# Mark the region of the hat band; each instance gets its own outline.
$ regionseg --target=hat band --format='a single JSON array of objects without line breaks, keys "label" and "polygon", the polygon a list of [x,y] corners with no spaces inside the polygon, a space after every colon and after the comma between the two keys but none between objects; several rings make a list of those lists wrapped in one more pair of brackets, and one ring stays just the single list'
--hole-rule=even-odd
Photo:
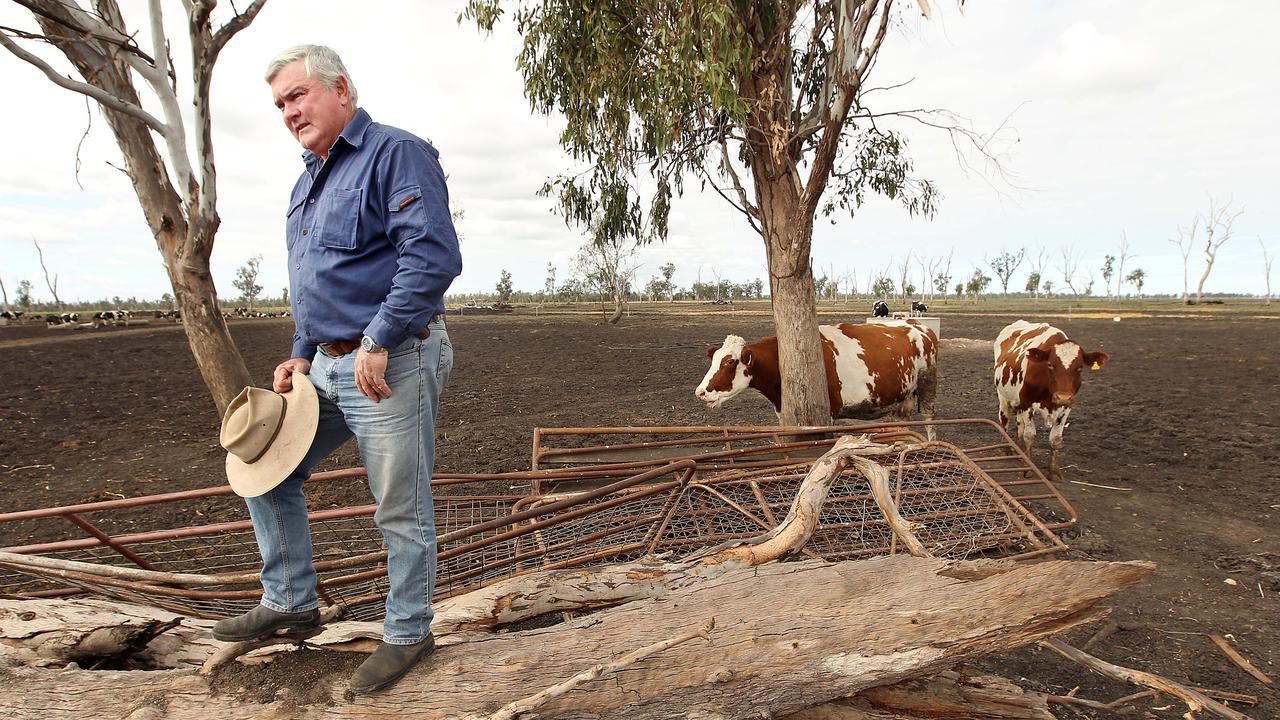
[{"label": "hat band", "polygon": [[288,400],[283,395],[279,395],[282,404],[277,424],[271,436],[263,446],[261,451],[251,459],[243,462],[246,464],[252,464],[262,458],[271,447],[283,425],[284,418],[287,412]]}]

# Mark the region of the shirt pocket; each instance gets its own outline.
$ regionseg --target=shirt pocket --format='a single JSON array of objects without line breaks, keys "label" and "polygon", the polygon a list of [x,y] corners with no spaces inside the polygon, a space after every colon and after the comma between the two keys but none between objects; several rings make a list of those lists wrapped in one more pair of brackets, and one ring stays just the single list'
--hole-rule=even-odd
[{"label": "shirt pocket", "polygon": [[299,211],[305,202],[305,197],[291,202],[286,214],[286,240],[288,248],[292,248],[300,232],[300,224],[303,214]]},{"label": "shirt pocket", "polygon": [[392,194],[387,207],[389,213],[398,214],[406,213],[421,205],[422,195],[420,186],[416,185],[411,185]]},{"label": "shirt pocket", "polygon": [[319,244],[325,247],[342,250],[355,250],[358,246],[358,220],[361,210],[363,189],[358,188],[344,189],[335,187],[324,194],[320,209]]}]

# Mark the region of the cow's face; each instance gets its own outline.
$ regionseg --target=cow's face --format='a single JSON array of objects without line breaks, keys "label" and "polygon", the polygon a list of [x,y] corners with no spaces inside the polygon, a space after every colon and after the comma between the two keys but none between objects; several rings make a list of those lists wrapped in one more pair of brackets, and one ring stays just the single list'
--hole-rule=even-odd
[{"label": "cow's face", "polygon": [[1110,359],[1106,352],[1086,352],[1077,344],[1070,341],[1059,343],[1049,350],[1034,348],[1028,350],[1027,381],[1050,388],[1052,403],[1057,406],[1068,407],[1072,405],[1081,385],[1083,371],[1086,366],[1093,370],[1099,370]]},{"label": "cow's face", "polygon": [[739,336],[729,335],[722,345],[707,347],[707,355],[710,360],[710,366],[702,381],[695,390],[695,395],[710,407],[715,408],[748,388],[750,384],[751,367],[753,360],[752,353],[746,346],[745,340]]}]

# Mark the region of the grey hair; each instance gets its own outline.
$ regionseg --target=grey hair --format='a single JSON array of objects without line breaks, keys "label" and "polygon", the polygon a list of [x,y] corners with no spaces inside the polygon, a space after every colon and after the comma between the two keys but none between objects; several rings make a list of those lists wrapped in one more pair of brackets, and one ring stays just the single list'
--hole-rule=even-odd
[{"label": "grey hair", "polygon": [[302,60],[308,76],[316,78],[331,90],[335,88],[339,77],[346,77],[352,107],[357,107],[357,91],[349,73],[336,51],[326,46],[310,44],[305,44],[288,48],[270,61],[264,79],[270,84],[281,69],[293,62]]}]

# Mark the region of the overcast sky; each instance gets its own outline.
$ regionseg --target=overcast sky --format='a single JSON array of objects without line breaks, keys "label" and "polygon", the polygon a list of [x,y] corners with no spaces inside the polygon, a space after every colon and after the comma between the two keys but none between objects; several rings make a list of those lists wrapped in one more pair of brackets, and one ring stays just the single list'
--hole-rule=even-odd
[{"label": "overcast sky", "polygon": [[[944,196],[935,218],[913,218],[887,200],[870,201],[854,218],[818,219],[813,252],[817,272],[853,273],[864,286],[868,275],[907,256],[939,257],[955,251],[951,274],[961,277],[1003,249],[1045,248],[1053,267],[1068,246],[1082,256],[1080,276],[1093,271],[1100,295],[1102,256],[1117,252],[1123,232],[1135,256],[1127,266],[1146,270],[1148,292],[1179,292],[1183,260],[1170,240],[1214,199],[1243,211],[1205,289],[1211,292],[1263,292],[1261,241],[1280,255],[1280,88],[1274,76],[1280,57],[1271,35],[1280,23],[1280,3],[977,1],[964,5],[936,1],[933,20],[908,19],[888,37],[872,85],[908,85],[876,95],[876,111],[942,106],[970,119],[978,131],[992,132],[1008,176],[963,170],[945,134],[905,125],[917,173],[938,183]],[[545,179],[572,166],[557,144],[559,120],[531,114],[514,61],[519,42],[509,21],[489,38],[455,21],[462,0],[387,1],[365,4],[312,0],[271,0],[254,23],[225,47],[214,74],[213,107],[221,225],[212,259],[220,297],[234,298],[234,273],[251,255],[264,255],[260,284],[273,296],[287,283],[283,229],[287,194],[302,167],[299,148],[283,126],[261,74],[266,64],[282,48],[305,41],[331,45],[341,53],[359,90],[360,104],[376,119],[430,139],[440,150],[455,207],[462,209],[464,271],[452,291],[491,291],[502,269],[511,270],[516,289],[539,290],[553,261],[562,282],[582,237],[553,214],[551,201],[534,194]],[[76,147],[89,119],[83,97],[55,86],[34,68],[0,49],[9,111],[0,114],[0,135],[6,139],[0,172],[0,275],[12,300],[18,280],[31,280],[36,300],[50,299],[31,238],[39,239],[63,300],[158,296],[170,287],[128,179],[108,164],[122,165],[112,134],[95,107],[76,185]],[[642,251],[638,285],[672,261],[678,285],[721,277],[737,282],[766,277],[763,244],[737,213],[712,192],[700,195],[696,184],[672,209],[669,241]],[[165,2],[178,61],[188,57],[179,2]],[[35,28],[25,10],[7,2],[0,6],[0,25]],[[132,28],[145,29],[144,2],[120,0]],[[1192,254],[1192,290],[1203,266],[1201,247]],[[41,53],[62,69],[69,66],[45,48]],[[178,81],[188,90],[191,75],[184,67]],[[1046,276],[1061,285],[1060,272],[1046,268]],[[1025,264],[1012,284],[1022,288]]]}]

